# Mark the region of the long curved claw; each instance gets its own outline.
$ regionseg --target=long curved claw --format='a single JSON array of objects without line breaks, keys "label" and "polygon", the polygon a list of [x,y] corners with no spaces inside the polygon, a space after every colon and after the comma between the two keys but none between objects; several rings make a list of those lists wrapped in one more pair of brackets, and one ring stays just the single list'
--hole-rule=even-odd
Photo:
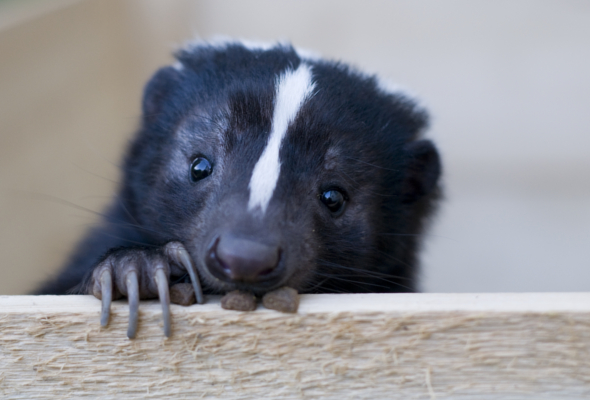
[{"label": "long curved claw", "polygon": [[164,270],[160,268],[156,270],[155,278],[154,278],[158,289],[158,293],[162,308],[162,313],[164,329],[164,335],[169,338],[171,334],[170,311],[170,298],[169,294],[168,281],[165,274]]},{"label": "long curved claw", "polygon": [[188,272],[195,292],[195,296],[197,304],[204,304],[204,298],[197,271],[195,266],[190,256],[187,251],[184,247],[179,247],[181,248],[177,248],[177,254],[180,260],[180,261]]},{"label": "long curved claw", "polygon": [[108,324],[110,316],[110,310],[112,299],[112,276],[111,271],[107,269],[102,272],[100,277],[101,293],[102,306],[101,313],[101,318],[100,323],[102,327],[106,327]]},{"label": "long curved claw", "polygon": [[199,304],[204,304],[204,297],[196,267],[187,251],[181,243],[177,242],[170,242],[167,246],[167,251],[168,256],[181,265],[189,274],[195,294],[196,302]]},{"label": "long curved claw", "polygon": [[138,322],[139,293],[138,284],[138,279],[136,271],[131,270],[126,277],[126,282],[127,294],[129,306],[129,321],[127,335],[129,339],[135,338],[137,330]]}]

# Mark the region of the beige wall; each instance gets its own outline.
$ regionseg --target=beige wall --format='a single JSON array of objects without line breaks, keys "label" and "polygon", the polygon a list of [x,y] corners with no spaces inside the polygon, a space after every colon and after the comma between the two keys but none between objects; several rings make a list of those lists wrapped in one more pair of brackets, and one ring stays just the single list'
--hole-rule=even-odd
[{"label": "beige wall", "polygon": [[169,62],[172,49],[188,37],[219,34],[263,40],[290,39],[292,43],[382,74],[417,93],[434,113],[431,135],[441,145],[446,165],[447,201],[430,237],[425,256],[424,289],[431,291],[590,290],[590,134],[590,4],[578,1],[421,2],[297,0],[214,0],[208,1],[150,0],[20,1],[28,10],[0,2],[0,251],[1,257],[0,294],[24,293],[58,267],[74,242],[95,219],[117,184],[120,153],[137,123],[142,85],[157,67]]}]

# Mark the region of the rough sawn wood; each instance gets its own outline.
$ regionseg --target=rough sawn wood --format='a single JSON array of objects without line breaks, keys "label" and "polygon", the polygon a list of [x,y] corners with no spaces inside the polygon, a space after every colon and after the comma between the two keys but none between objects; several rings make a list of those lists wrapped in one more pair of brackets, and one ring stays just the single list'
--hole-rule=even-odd
[{"label": "rough sawn wood", "polygon": [[298,314],[286,314],[258,307],[258,311],[247,313],[220,309],[219,298],[209,298],[206,305],[172,306],[173,334],[168,340],[162,334],[159,303],[141,303],[139,332],[135,341],[126,338],[127,307],[125,302],[114,302],[110,326],[104,330],[99,327],[100,301],[89,296],[0,296],[0,396],[10,399],[71,398],[134,399],[155,398],[159,399],[206,398],[241,399],[279,398],[368,399],[590,399],[590,293],[539,293],[535,294],[381,294],[359,295],[303,295]]}]

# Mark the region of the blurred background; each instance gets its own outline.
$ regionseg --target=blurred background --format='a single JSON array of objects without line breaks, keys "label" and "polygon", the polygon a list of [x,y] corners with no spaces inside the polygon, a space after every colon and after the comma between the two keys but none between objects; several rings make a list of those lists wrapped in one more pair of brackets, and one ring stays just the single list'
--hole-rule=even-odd
[{"label": "blurred background", "polygon": [[422,99],[432,113],[432,127],[428,135],[436,141],[444,157],[446,199],[427,237],[423,254],[422,289],[429,292],[590,291],[590,2],[557,0],[475,2],[464,0],[435,1],[269,0],[0,0],[0,294],[23,294],[56,271],[78,239],[107,204],[119,178],[118,164],[123,150],[138,123],[142,86],[158,67],[172,62],[171,52],[189,38],[222,35],[265,41],[285,39],[300,47],[312,49],[329,58],[340,59],[394,81]]}]

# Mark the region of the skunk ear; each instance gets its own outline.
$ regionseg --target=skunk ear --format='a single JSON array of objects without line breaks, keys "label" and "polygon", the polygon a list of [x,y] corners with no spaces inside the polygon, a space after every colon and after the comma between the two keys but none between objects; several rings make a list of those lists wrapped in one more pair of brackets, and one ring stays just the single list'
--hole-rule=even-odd
[{"label": "skunk ear", "polygon": [[441,171],[440,157],[435,147],[431,141],[427,140],[420,140],[409,143],[404,147],[408,156],[409,162],[407,167],[403,189],[402,201],[407,204],[412,203],[429,194],[434,190],[438,181]]},{"label": "skunk ear", "polygon": [[161,111],[166,99],[171,93],[180,81],[180,72],[173,67],[170,66],[159,69],[150,80],[145,87],[144,92],[142,106],[144,119],[148,122],[154,122]]}]

